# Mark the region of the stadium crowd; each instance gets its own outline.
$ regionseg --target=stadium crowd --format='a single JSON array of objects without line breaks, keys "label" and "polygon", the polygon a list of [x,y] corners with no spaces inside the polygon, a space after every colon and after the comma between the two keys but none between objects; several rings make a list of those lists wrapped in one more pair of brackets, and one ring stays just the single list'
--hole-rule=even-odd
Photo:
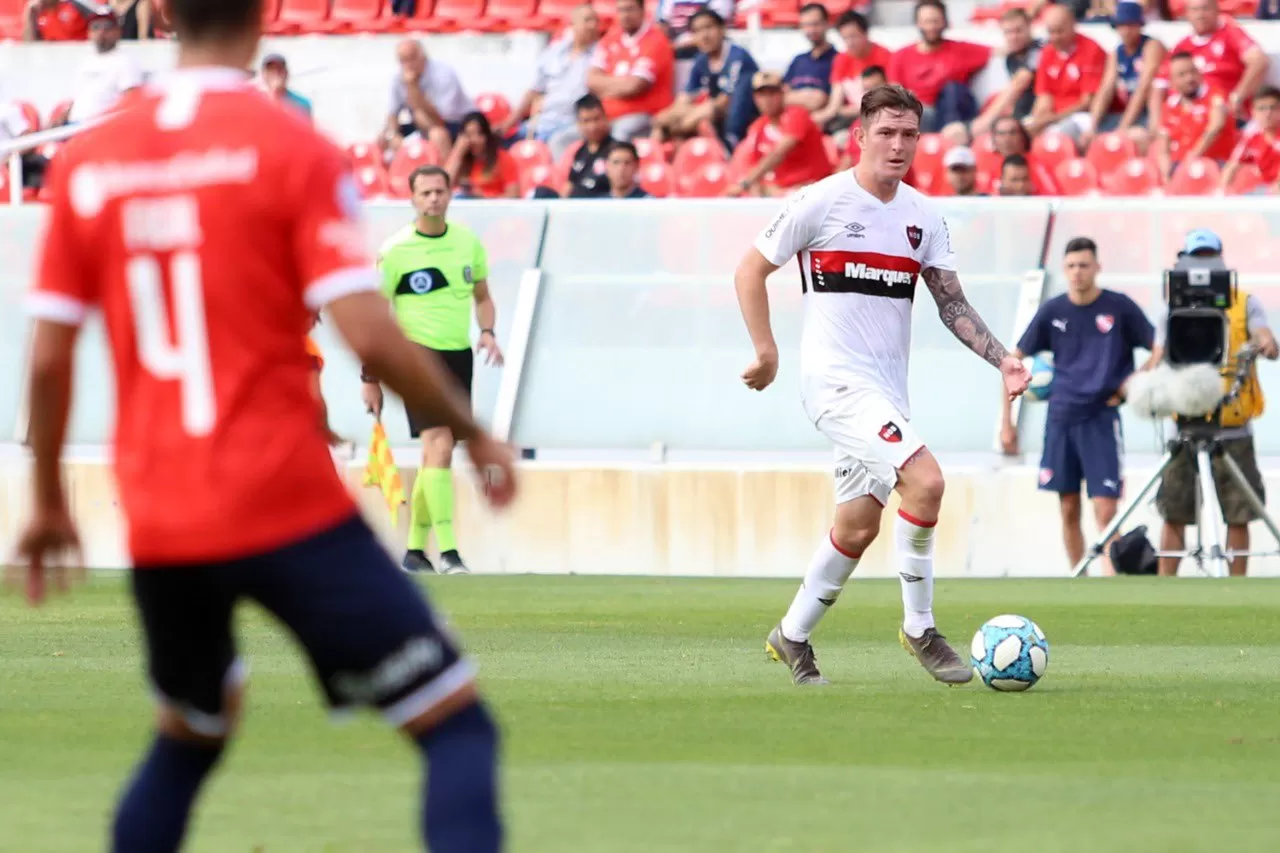
[{"label": "stadium crowd", "polygon": [[[452,0],[277,0],[268,10],[270,32],[402,31],[384,126],[349,150],[366,197],[408,197],[407,176],[424,163],[444,166],[463,198],[780,195],[858,162],[858,105],[865,90],[894,81],[912,89],[926,106],[921,143],[909,182],[931,195],[1238,194],[1275,191],[1280,185],[1280,91],[1265,85],[1269,57],[1215,0],[1147,4],[1102,1],[984,7],[977,16],[998,23],[1005,44],[998,49],[948,38],[949,17],[943,0],[918,0],[913,13],[920,40],[893,52],[876,43],[868,17],[847,4],[768,0],[757,7],[765,26],[798,28],[809,45],[782,72],[761,68],[747,49],[729,40],[729,27],[743,19],[731,0],[620,0],[594,6],[572,2],[488,0],[455,11]],[[70,0],[22,0],[22,37],[31,40],[91,39],[95,49],[78,72],[75,92],[45,121],[29,105],[11,104],[0,116],[0,138],[103,113],[143,77],[117,45],[120,39],[164,37],[163,0],[122,0],[88,5]],[[497,93],[471,93],[452,66],[430,56],[415,33],[524,26],[561,31],[544,50],[526,93],[513,104]],[[287,58],[273,53],[255,70],[265,92],[308,114],[311,104],[289,87]],[[1148,12],[1185,17],[1193,32],[1170,46],[1143,32]],[[979,104],[971,84],[995,56],[1006,66],[1008,84]],[[1077,20],[1107,21],[1115,28],[1120,42],[1109,52],[1077,29]],[[36,194],[45,150],[27,155],[29,193]],[[1280,0],[1262,0],[1255,11],[1259,18],[1280,18]],[[1033,23],[1044,26],[1045,40],[1033,36]]]}]

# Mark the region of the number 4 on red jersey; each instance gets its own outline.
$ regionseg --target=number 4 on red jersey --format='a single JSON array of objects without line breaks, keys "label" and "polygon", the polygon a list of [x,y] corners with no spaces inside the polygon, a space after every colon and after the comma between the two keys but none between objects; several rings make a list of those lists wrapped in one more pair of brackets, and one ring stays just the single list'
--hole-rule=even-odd
[{"label": "number 4 on red jersey", "polygon": [[292,114],[249,87],[243,73],[229,69],[194,69],[176,72],[143,93],[128,109],[73,138],[51,165],[52,210],[30,308],[37,318],[77,326],[96,308],[105,318],[115,371],[117,478],[135,560],[142,564],[209,561],[269,550],[315,532],[355,512],[335,473],[311,389],[305,339],[313,313],[337,297],[377,287],[360,224],[358,194],[341,152]]}]

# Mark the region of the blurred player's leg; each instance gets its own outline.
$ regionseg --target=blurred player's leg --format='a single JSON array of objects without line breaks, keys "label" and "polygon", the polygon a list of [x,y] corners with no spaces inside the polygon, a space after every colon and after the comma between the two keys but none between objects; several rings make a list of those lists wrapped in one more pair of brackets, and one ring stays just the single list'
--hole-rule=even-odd
[{"label": "blurred player's leg", "polygon": [[493,853],[502,847],[497,791],[498,732],[475,690],[473,669],[428,605],[420,590],[394,566],[367,526],[358,519],[264,558],[262,566],[248,578],[246,592],[281,620],[299,639],[334,709],[373,706],[414,741],[430,767],[421,805],[424,837],[432,853]]},{"label": "blurred player's leg", "polygon": [[901,501],[895,533],[899,570],[904,608],[904,620],[900,636],[902,644],[936,680],[952,684],[969,682],[973,676],[972,671],[936,629],[932,610],[934,573],[933,566],[934,535],[945,486],[943,475],[936,458],[922,446],[900,467],[898,487]]},{"label": "blurred player's leg", "polygon": [[203,783],[216,766],[238,715],[245,668],[237,662],[231,631],[231,617],[235,599],[232,584],[235,566],[213,566],[139,569],[132,572],[133,588],[147,644],[149,676],[161,703],[157,733],[146,757],[139,765],[118,806],[112,829],[112,850],[116,853],[172,853],[180,848],[191,810]]}]

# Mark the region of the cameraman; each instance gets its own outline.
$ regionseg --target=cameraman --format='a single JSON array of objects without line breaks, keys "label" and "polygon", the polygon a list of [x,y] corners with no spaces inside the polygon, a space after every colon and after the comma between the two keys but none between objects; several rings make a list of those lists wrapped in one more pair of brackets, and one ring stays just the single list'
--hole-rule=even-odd
[{"label": "cameraman", "polygon": [[[1237,397],[1222,407],[1220,429],[1217,434],[1221,450],[1234,460],[1259,498],[1265,502],[1264,485],[1257,463],[1250,422],[1264,411],[1264,399],[1255,368],[1251,366]],[[1185,548],[1185,525],[1196,524],[1197,461],[1184,445],[1166,470],[1156,498],[1158,510],[1164,521],[1160,551],[1180,551]],[[1234,382],[1236,356],[1246,343],[1253,343],[1264,357],[1275,361],[1280,351],[1260,301],[1243,290],[1238,290],[1231,307],[1226,313],[1229,327],[1224,389],[1229,392]],[[1211,459],[1212,475],[1227,528],[1226,549],[1246,553],[1250,544],[1248,526],[1257,516],[1238,484],[1218,456]],[[1221,258],[1223,248],[1220,236],[1208,229],[1196,229],[1187,235],[1182,255],[1203,258]],[[1153,362],[1163,359],[1168,316],[1158,326]],[[1158,571],[1161,576],[1176,575],[1181,558],[1161,556]],[[1230,576],[1245,576],[1248,556],[1237,556],[1231,560]]]}]

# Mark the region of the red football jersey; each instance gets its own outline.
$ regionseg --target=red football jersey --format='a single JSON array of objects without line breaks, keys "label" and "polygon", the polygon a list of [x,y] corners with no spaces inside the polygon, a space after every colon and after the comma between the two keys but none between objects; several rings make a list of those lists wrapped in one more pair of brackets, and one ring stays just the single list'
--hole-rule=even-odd
[{"label": "red football jersey", "polygon": [[36,20],[36,29],[42,41],[81,41],[87,39],[88,31],[88,24],[84,15],[75,4],[66,0],[62,0],[54,8],[39,13]]},{"label": "red football jersey", "polygon": [[1048,95],[1053,99],[1053,112],[1061,112],[1080,103],[1085,94],[1097,92],[1107,63],[1107,54],[1097,43],[1082,35],[1077,34],[1071,51],[1064,54],[1050,43],[1044,44],[1035,77],[1034,91],[1037,96]]},{"label": "red football jersey", "polygon": [[51,164],[52,206],[31,307],[35,317],[75,326],[95,307],[104,314],[116,383],[115,471],[133,559],[140,567],[225,560],[273,550],[333,526],[357,512],[332,463],[309,373],[314,363],[304,344],[315,312],[336,298],[377,287],[360,228],[358,193],[341,151],[320,137],[305,121],[262,97],[239,70],[206,68],[179,71],[148,87],[129,108],[73,138]]},{"label": "red football jersey", "polygon": [[[1195,96],[1188,98],[1176,93],[1167,94],[1161,119],[1161,130],[1169,137],[1170,155],[1173,162],[1179,162],[1195,147],[1207,129],[1215,106],[1226,103],[1225,96],[1204,85]],[[1202,156],[1221,161],[1228,159],[1235,147],[1238,136],[1235,124],[1229,116],[1225,125]]]},{"label": "red football jersey", "polygon": [[[1224,16],[1218,28],[1212,33],[1206,36],[1191,34],[1180,40],[1169,53],[1169,57],[1182,52],[1190,53],[1193,57],[1195,64],[1210,87],[1229,95],[1239,84],[1245,72],[1244,55],[1250,49],[1257,46],[1255,41],[1234,21]],[[1169,61],[1167,57],[1156,76],[1155,87],[1169,88]]]},{"label": "red football jersey", "polygon": [[1280,136],[1273,136],[1261,130],[1249,131],[1239,142],[1231,157],[1243,164],[1253,164],[1258,168],[1265,182],[1274,185],[1280,178]]},{"label": "red football jersey", "polygon": [[864,91],[861,76],[866,69],[877,66],[883,69],[887,75],[892,59],[892,52],[880,45],[870,41],[865,57],[856,57],[844,51],[836,55],[832,65],[830,80],[831,85],[841,87],[846,103],[856,107],[860,104]]},{"label": "red football jersey", "polygon": [[944,85],[953,82],[968,85],[971,79],[987,65],[991,55],[991,48],[985,45],[944,39],[930,52],[922,52],[920,44],[910,44],[893,53],[888,70],[889,82],[899,83],[910,90],[927,106],[934,106]]},{"label": "red football jersey", "polygon": [[786,189],[814,182],[831,175],[832,169],[821,131],[804,107],[793,105],[785,107],[776,125],[764,116],[759,117],[748,129],[745,142],[751,152],[750,162],[753,166],[768,155],[783,135],[794,137],[798,142],[772,172],[774,186]]}]

